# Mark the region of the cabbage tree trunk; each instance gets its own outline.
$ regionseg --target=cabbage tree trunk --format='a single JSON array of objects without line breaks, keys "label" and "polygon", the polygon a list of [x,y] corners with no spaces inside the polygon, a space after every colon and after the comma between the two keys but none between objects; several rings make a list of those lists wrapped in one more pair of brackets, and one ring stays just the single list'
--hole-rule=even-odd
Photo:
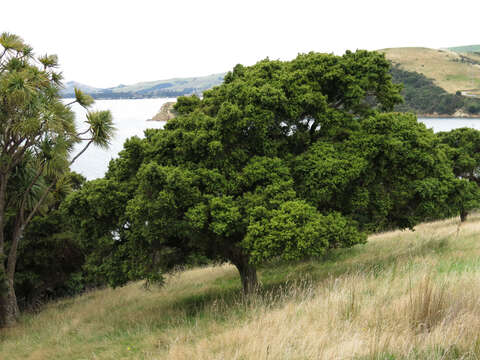
[{"label": "cabbage tree trunk", "polygon": [[20,313],[14,288],[14,281],[13,277],[8,276],[5,270],[4,264],[1,265],[0,274],[1,281],[0,284],[0,327],[12,326],[16,323]]},{"label": "cabbage tree trunk", "polygon": [[[22,239],[24,230],[23,211],[22,211],[15,224],[12,238],[10,244],[7,261],[1,261],[0,270],[0,327],[11,326],[15,324],[19,317],[20,313],[14,286],[15,271],[17,260],[17,252],[19,243]],[[0,258],[5,259],[4,247],[1,248]],[[2,234],[5,230],[3,227]]]}]

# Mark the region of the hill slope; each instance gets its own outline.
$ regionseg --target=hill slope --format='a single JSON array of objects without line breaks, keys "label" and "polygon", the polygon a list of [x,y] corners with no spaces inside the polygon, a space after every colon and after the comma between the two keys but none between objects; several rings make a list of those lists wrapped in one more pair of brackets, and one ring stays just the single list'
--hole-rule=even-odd
[{"label": "hill slope", "polygon": [[390,71],[394,83],[399,83],[403,85],[402,95],[405,101],[395,107],[395,111],[408,112],[413,112],[419,115],[426,116],[436,116],[440,115],[445,116],[453,116],[460,117],[477,115],[480,111],[480,99],[473,98],[469,96],[463,96],[460,94],[451,94],[435,84],[432,80],[419,73],[404,70],[397,64],[392,67]]},{"label": "hill slope", "polygon": [[474,215],[458,230],[458,218],[418,226],[415,231],[398,231],[372,236],[367,244],[335,252],[321,261],[310,261],[298,264],[275,264],[261,270],[260,277],[265,290],[260,295],[243,301],[237,271],[229,265],[188,270],[169,278],[164,288],[145,291],[138,282],[122,288],[93,291],[77,298],[64,300],[47,306],[40,314],[24,315],[17,327],[0,331],[0,358],[5,359],[257,359],[476,359],[480,356],[479,338],[480,328],[480,243],[480,215]]},{"label": "hill slope", "polygon": [[427,48],[392,48],[388,49],[383,49],[378,51],[384,52],[386,56],[394,65],[398,65],[401,69],[422,74],[433,81],[436,85],[448,92],[454,94],[458,91],[472,91],[480,89],[480,56],[473,54],[460,54],[452,51],[431,49]]}]

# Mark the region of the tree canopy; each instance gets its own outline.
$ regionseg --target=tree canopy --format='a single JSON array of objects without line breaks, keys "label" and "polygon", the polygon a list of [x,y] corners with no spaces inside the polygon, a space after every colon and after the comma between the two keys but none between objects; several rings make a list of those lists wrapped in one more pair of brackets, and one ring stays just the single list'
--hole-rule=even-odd
[{"label": "tree canopy", "polygon": [[[342,56],[315,53],[301,54],[292,61],[263,60],[250,67],[238,65],[226,75],[223,84],[205,92],[202,99],[195,96],[179,98],[175,106],[178,116],[168,122],[163,130],[147,130],[145,139],[133,138],[127,141],[119,157],[111,162],[105,178],[90,183],[67,199],[65,208],[83,237],[95,240],[92,269],[113,285],[120,285],[129,280],[148,277],[161,280],[162,271],[199,257],[231,262],[238,268],[245,293],[250,293],[257,287],[256,266],[272,260],[291,260],[321,256],[330,249],[350,246],[364,242],[369,232],[398,227],[413,227],[418,221],[443,215],[450,211],[446,204],[453,195],[459,180],[454,177],[443,149],[437,146],[434,134],[410,114],[389,113],[401,100],[400,87],[392,83],[387,60],[380,53],[363,51],[347,52]],[[101,194],[108,197],[108,202],[97,202]]]}]

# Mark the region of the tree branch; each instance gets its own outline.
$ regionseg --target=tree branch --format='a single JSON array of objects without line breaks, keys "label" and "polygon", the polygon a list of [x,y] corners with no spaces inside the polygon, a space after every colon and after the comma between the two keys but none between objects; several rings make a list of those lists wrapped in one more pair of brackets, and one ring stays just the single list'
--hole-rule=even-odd
[{"label": "tree branch", "polygon": [[[9,259],[7,265],[8,269],[7,271],[8,273],[12,267],[14,272],[16,257],[16,251],[20,239],[26,226],[28,225],[40,208],[45,200],[52,189],[56,184],[56,182],[52,182],[43,193],[41,197],[36,204],[25,220],[24,217],[24,207],[20,208],[20,213],[17,219],[15,227],[15,234],[9,255]],[[73,164],[87,149],[93,141],[92,139],[70,162],[69,166]],[[30,190],[36,181],[43,171],[43,166],[42,168],[42,172],[37,173],[38,176],[32,182],[29,187]],[[22,206],[24,203],[22,200]],[[13,265],[10,265],[12,261]]]},{"label": "tree branch", "polygon": [[84,148],[70,161],[69,166],[71,166],[87,149],[93,142],[93,139],[90,139],[90,140]]},{"label": "tree branch", "polygon": [[43,173],[45,166],[45,162],[43,162],[36,174],[35,176],[30,183],[24,193],[24,195],[22,201],[20,205],[20,210],[22,214],[22,218],[24,215],[24,211],[28,195],[35,184],[40,177]]}]

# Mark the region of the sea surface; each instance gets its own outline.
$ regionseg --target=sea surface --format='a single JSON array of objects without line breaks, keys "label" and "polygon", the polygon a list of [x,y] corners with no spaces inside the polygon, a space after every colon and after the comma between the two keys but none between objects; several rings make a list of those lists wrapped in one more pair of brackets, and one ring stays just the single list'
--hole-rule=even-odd
[{"label": "sea surface", "polygon": [[[123,149],[123,145],[126,139],[135,136],[143,137],[144,131],[149,128],[162,128],[166,122],[149,121],[160,109],[165,102],[176,100],[169,98],[157,98],[155,99],[137,99],[103,100],[96,100],[91,110],[110,110],[112,114],[116,130],[114,138],[109,149],[103,149],[96,147],[92,144],[76,161],[71,167],[71,169],[81,174],[90,180],[103,177],[107,169],[111,159],[117,157],[118,153]],[[77,125],[80,130],[85,128],[86,110],[77,104],[73,104],[72,108],[76,116]],[[74,155],[79,151],[80,147],[78,145]],[[66,104],[73,99],[65,99]]]},{"label": "sea surface", "polygon": [[467,118],[469,119],[463,118],[418,118],[418,122],[419,121],[425,124],[428,128],[432,128],[436,132],[445,131],[449,131],[453,129],[465,127],[473,128],[479,130],[480,130],[480,118]]},{"label": "sea surface", "polygon": [[[97,100],[93,106],[93,110],[110,110],[113,116],[115,125],[117,129],[115,136],[108,150],[95,147],[92,144],[87,150],[72,166],[73,170],[80,173],[90,180],[93,179],[103,177],[108,167],[109,161],[117,156],[122,149],[126,139],[133,136],[143,137],[144,130],[150,128],[162,128],[165,122],[146,121],[153,117],[159,110],[162,105],[166,102],[176,100],[171,98],[157,98],[155,99],[131,99],[109,100]],[[424,123],[429,128],[433,128],[434,132],[444,131],[448,131],[455,128],[468,127],[474,128],[480,130],[480,119],[448,118],[419,118],[419,121]],[[74,104],[71,109],[75,112],[79,129],[84,128],[84,124],[86,112],[81,106]],[[66,104],[72,99],[65,99]]]}]

